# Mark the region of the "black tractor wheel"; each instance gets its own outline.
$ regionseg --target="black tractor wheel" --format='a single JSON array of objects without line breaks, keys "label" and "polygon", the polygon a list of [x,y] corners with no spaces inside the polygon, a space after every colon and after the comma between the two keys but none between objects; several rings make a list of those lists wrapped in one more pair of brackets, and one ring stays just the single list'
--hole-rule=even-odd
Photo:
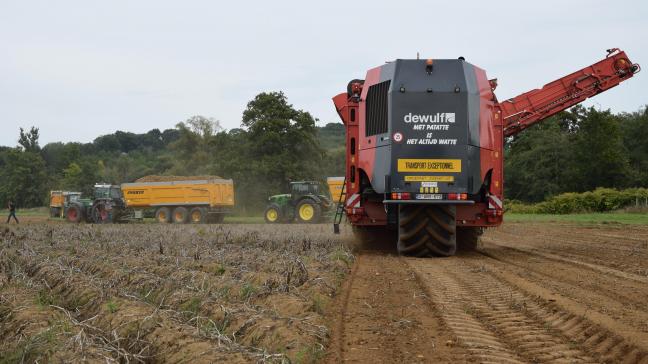
[{"label": "black tractor wheel", "polygon": [[321,218],[321,206],[313,200],[309,198],[306,198],[298,203],[295,210],[295,214],[297,218],[300,223],[314,223],[318,222]]},{"label": "black tractor wheel", "polygon": [[479,239],[483,233],[483,228],[477,227],[457,227],[457,249],[460,251],[472,251],[476,250],[479,240]]},{"label": "black tractor wheel", "polygon": [[273,204],[268,205],[264,212],[264,219],[266,223],[271,224],[275,224],[281,222],[284,217],[279,206],[279,205],[273,203]]},{"label": "black tractor wheel", "polygon": [[397,247],[399,254],[422,257],[427,256],[440,256],[445,257],[454,255],[457,249],[456,238],[456,211],[455,206],[447,205],[427,205],[403,204],[399,206],[399,230]]},{"label": "black tractor wheel", "polygon": [[173,223],[186,223],[188,222],[189,214],[187,208],[180,206],[181,207],[177,207],[173,210],[172,219]]},{"label": "black tractor wheel", "polygon": [[155,218],[158,223],[167,223],[171,222],[171,212],[169,208],[167,207],[159,207],[155,212]]},{"label": "black tractor wheel", "polygon": [[71,205],[68,209],[66,214],[66,218],[69,222],[76,223],[80,223],[83,219],[84,211],[82,207],[79,205]]},{"label": "black tractor wheel", "polygon": [[96,202],[92,207],[91,214],[91,218],[92,222],[100,224],[107,223],[112,223],[112,216],[111,211],[108,210],[104,202]]},{"label": "black tractor wheel", "polygon": [[207,220],[207,212],[204,208],[200,207],[195,207],[190,210],[189,215],[189,222],[196,224],[205,223]]}]

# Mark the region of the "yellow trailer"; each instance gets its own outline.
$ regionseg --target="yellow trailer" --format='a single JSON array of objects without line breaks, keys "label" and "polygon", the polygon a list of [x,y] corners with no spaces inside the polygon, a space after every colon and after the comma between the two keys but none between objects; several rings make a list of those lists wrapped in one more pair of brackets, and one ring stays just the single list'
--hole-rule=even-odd
[{"label": "yellow trailer", "polygon": [[[343,186],[345,178],[343,177],[327,177],[327,183],[332,201],[332,202],[336,204],[340,201],[345,201],[345,197],[343,193]],[[341,196],[341,200],[340,199]]]},{"label": "yellow trailer", "polygon": [[201,223],[210,221],[217,222],[222,222],[226,214],[231,212],[234,205],[234,188],[232,179],[211,179],[207,180],[180,180],[156,182],[139,182],[122,184],[121,188],[127,208],[139,209],[154,208],[156,221],[163,223],[171,222],[178,223]]}]

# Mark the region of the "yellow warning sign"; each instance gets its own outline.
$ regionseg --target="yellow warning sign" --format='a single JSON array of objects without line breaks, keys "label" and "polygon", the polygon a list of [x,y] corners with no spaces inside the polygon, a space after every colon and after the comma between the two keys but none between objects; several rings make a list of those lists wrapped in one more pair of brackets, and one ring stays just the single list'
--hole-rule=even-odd
[{"label": "yellow warning sign", "polygon": [[461,159],[398,159],[398,172],[461,172]]},{"label": "yellow warning sign", "polygon": [[407,182],[454,182],[454,176],[404,176],[404,181]]}]

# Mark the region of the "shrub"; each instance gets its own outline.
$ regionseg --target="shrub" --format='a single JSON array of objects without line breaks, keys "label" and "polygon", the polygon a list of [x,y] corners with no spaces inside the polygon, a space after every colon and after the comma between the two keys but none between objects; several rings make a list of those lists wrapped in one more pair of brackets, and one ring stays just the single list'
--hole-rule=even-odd
[{"label": "shrub", "polygon": [[633,188],[624,190],[620,190],[605,188],[597,188],[597,190],[580,193],[565,193],[552,197],[545,201],[533,205],[525,204],[519,201],[512,200],[507,202],[506,207],[508,212],[527,214],[532,213],[561,214],[599,212],[607,212],[616,210],[635,205],[648,205],[648,188]]}]

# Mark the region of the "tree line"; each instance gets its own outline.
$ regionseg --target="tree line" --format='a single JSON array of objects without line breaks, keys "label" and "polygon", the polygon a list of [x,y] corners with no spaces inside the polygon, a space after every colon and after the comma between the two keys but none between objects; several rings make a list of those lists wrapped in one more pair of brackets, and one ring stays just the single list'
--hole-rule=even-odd
[{"label": "tree line", "polygon": [[333,123],[317,128],[315,118],[308,112],[294,108],[282,92],[260,93],[248,103],[244,111],[240,128],[224,130],[216,120],[202,116],[195,116],[177,124],[175,128],[162,131],[155,129],[141,135],[122,131],[98,137],[92,143],[49,143],[42,147],[38,143],[39,131],[36,127],[28,131],[21,129],[17,147],[0,147],[0,202],[4,207],[8,199],[14,199],[21,208],[47,205],[49,191],[58,189],[82,192],[86,195],[91,195],[94,183],[101,182],[118,184],[133,181],[142,176],[154,174],[179,175],[215,175],[233,179],[235,184],[237,207],[245,212],[263,209],[269,195],[286,192],[290,181],[303,180],[324,180],[326,176],[340,176],[344,174],[344,129],[341,123]]},{"label": "tree line", "polygon": [[598,110],[593,107],[587,108],[577,106],[559,114],[523,132],[507,141],[505,148],[505,196],[509,199],[531,202],[543,201],[562,193],[592,191],[599,187],[622,189],[636,187],[648,187],[648,107],[635,112],[614,114],[608,110]]},{"label": "tree line", "polygon": [[[14,199],[21,208],[46,205],[50,190],[58,189],[80,191],[87,195],[91,194],[93,185],[98,182],[115,183],[131,182],[142,176],[154,174],[181,175],[215,175],[233,179],[235,183],[237,206],[243,212],[256,212],[264,207],[268,195],[286,192],[289,181],[304,180],[324,180],[328,176],[344,176],[344,129],[341,123],[330,123],[323,127],[316,127],[316,120],[309,112],[293,107],[282,92],[260,93],[246,105],[239,128],[224,130],[217,120],[201,116],[195,116],[177,124],[175,128],[162,131],[155,129],[141,135],[122,131],[98,137],[92,143],[58,142],[39,146],[39,129],[20,130],[17,147],[0,147],[0,202],[4,207],[8,199]],[[600,187],[615,188],[648,187],[648,108],[636,112],[615,114],[609,111],[577,106],[508,139],[505,146],[505,190],[507,198],[528,202],[542,201],[565,192],[585,192]]]}]

